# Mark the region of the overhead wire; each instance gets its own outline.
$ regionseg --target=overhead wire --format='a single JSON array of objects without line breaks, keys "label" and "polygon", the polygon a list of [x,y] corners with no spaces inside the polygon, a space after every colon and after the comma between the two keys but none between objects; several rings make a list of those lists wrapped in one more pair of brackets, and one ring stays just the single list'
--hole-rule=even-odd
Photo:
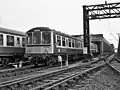
[{"label": "overhead wire", "polygon": [[[110,30],[110,24],[108,18],[107,20],[108,26],[108,30]],[[115,37],[116,36],[112,34],[114,33],[110,33],[110,36],[111,34],[114,38],[114,39],[118,41],[119,40]]]},{"label": "overhead wire", "polygon": [[120,41],[111,33],[110,34],[116,39],[114,40]]},{"label": "overhead wire", "polygon": [[[117,44],[114,43],[116,40],[118,44],[119,42],[119,41],[113,33],[110,33],[110,36],[111,34],[114,39],[114,42],[113,43],[115,46],[116,49],[118,47]],[[109,21],[107,18],[108,26],[108,30],[110,30],[110,26]],[[118,34],[118,36],[119,36],[119,35]]]}]

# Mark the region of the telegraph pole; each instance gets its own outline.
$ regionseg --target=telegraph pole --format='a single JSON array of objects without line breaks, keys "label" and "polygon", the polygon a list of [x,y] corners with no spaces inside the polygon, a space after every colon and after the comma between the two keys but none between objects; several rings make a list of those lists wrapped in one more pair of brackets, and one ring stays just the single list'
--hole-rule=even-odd
[{"label": "telegraph pole", "polygon": [[118,59],[120,59],[120,34],[118,33],[119,40],[118,45],[117,56]]}]

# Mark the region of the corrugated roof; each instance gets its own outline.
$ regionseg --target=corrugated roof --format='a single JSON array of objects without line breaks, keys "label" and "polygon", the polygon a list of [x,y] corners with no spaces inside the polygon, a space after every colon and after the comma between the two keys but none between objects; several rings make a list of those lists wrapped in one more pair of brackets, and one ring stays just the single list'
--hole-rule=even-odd
[{"label": "corrugated roof", "polygon": [[26,36],[26,33],[24,32],[19,31],[6,28],[0,27],[0,32],[3,33],[14,34],[15,35]]}]

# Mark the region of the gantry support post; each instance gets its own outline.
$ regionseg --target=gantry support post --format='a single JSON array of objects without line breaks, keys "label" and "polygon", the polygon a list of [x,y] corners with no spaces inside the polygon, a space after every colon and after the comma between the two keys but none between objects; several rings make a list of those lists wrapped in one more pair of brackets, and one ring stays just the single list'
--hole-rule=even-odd
[{"label": "gantry support post", "polygon": [[90,32],[89,27],[89,19],[87,15],[88,15],[88,11],[86,10],[86,6],[83,6],[83,22],[84,36],[84,47],[87,48],[87,53],[90,53],[90,35],[89,30]]}]

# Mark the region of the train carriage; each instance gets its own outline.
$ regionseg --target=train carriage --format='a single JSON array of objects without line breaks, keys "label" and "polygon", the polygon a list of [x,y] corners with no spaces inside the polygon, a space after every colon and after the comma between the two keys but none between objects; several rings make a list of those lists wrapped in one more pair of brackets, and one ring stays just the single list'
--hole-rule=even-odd
[{"label": "train carriage", "polygon": [[13,30],[4,28],[0,28],[0,65],[5,65],[18,63],[24,56],[25,50],[25,43],[26,35],[25,33]]},{"label": "train carriage", "polygon": [[98,53],[98,46],[96,44],[92,43],[90,43],[90,49],[91,53],[96,54],[97,51]]},{"label": "train carriage", "polygon": [[[39,63],[43,63],[47,65],[49,65],[54,64],[58,62],[58,56],[61,56],[63,61],[65,61],[67,58],[68,55],[68,60],[80,60],[85,57],[86,57],[86,54],[83,54],[83,51],[84,47],[82,38],[78,38],[61,32],[45,27],[36,27],[29,30],[25,33],[9,29],[1,28],[0,29],[0,65],[17,64],[21,61],[28,60],[26,61],[32,63],[30,64],[38,65]],[[95,44],[91,43],[90,46],[91,54],[92,52],[94,56],[97,56],[97,52],[99,51],[98,46]],[[106,48],[101,49],[103,50],[109,48],[106,44]],[[26,43],[26,39],[27,37],[27,41]],[[91,55],[90,53],[88,56]],[[111,51],[106,51],[109,52]]]},{"label": "train carriage", "polygon": [[37,27],[32,29],[27,32],[28,37],[28,41],[26,49],[26,52],[27,56],[32,60],[30,61],[36,65],[38,65],[38,63],[52,64],[58,62],[58,58],[57,60],[58,55],[62,56],[63,60],[67,59],[66,58],[66,53],[69,57],[69,59],[76,60],[74,59],[79,59],[81,55],[82,53],[83,55],[83,41],[75,38],[71,36],[64,33],[59,32],[45,27]]}]

